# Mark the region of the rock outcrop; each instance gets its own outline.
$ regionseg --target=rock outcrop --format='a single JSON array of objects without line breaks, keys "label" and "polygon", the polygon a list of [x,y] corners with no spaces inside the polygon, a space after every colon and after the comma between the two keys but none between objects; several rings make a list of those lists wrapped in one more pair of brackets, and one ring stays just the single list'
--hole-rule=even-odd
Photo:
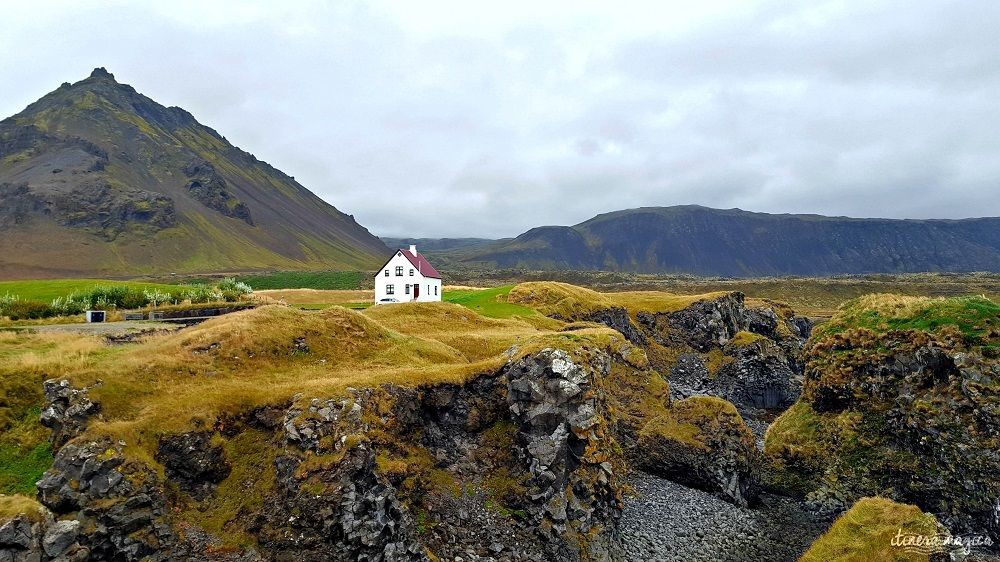
[{"label": "rock outcrop", "polygon": [[54,448],[58,448],[82,432],[86,427],[90,419],[100,412],[100,406],[89,399],[88,388],[74,388],[68,379],[50,379],[43,382],[43,392],[46,403],[41,413],[40,423],[52,430],[50,440]]},{"label": "rock outcrop", "polygon": [[[747,328],[749,324],[744,303],[744,294],[736,292],[711,300],[703,300],[676,312],[665,314],[670,334],[699,352],[706,352],[715,347],[725,346],[739,331]],[[649,322],[647,314],[641,321]],[[657,324],[654,319],[653,326]]]},{"label": "rock outcrop", "polygon": [[807,498],[817,511],[837,512],[862,496],[880,495],[916,505],[935,516],[953,532],[990,534],[994,541],[1000,540],[1000,450],[1000,367],[990,347],[972,347],[962,342],[967,337],[952,329],[946,328],[933,332],[910,330],[876,333],[866,329],[852,330],[818,339],[807,351],[806,383],[801,402],[775,423],[768,441],[768,453],[776,457],[790,473],[814,482]]},{"label": "rock outcrop", "polygon": [[68,443],[58,451],[52,467],[38,484],[39,500],[57,516],[71,516],[80,523],[76,540],[88,554],[80,560],[141,560],[166,560],[176,539],[167,519],[168,507],[160,483],[154,472],[139,463],[127,461],[120,445],[105,439],[101,440]]},{"label": "rock outcrop", "polygon": [[575,363],[565,351],[548,349],[514,363],[505,372],[508,382],[508,402],[518,428],[516,441],[521,447],[521,455],[527,461],[531,477],[528,482],[532,502],[541,508],[535,514],[539,528],[549,529],[554,538],[570,542],[558,552],[561,559],[571,559],[582,550],[597,559],[609,557],[611,549],[609,527],[613,530],[621,510],[620,492],[612,482],[615,474],[610,455],[600,450],[611,446],[613,439],[602,420],[601,412],[606,411],[601,396],[592,389],[594,372],[606,374],[610,369],[610,356],[597,354],[588,366]]},{"label": "rock outcrop", "polygon": [[296,456],[283,456],[276,459],[278,491],[270,510],[263,515],[263,524],[258,532],[261,546],[274,560],[301,560],[305,561],[346,560],[369,562],[422,561],[429,559],[417,538],[415,522],[397,498],[395,490],[385,477],[376,472],[375,451],[368,442],[344,444],[342,458],[335,462],[310,465]]},{"label": "rock outcrop", "polygon": [[702,379],[703,387],[710,394],[722,397],[746,410],[760,409],[779,412],[785,410],[797,400],[802,390],[802,379],[792,369],[793,362],[778,345],[767,339],[761,339],[749,345],[737,347],[733,354],[733,360],[722,367],[715,376],[708,379]]},{"label": "rock outcrop", "polygon": [[240,219],[250,226],[254,225],[249,209],[246,204],[231,193],[224,177],[218,173],[212,164],[204,160],[195,160],[187,164],[183,169],[183,173],[187,176],[188,180],[185,186],[191,196],[207,207],[227,216]]},{"label": "rock outcrop", "polygon": [[647,343],[647,337],[632,322],[627,310],[624,307],[614,306],[592,312],[582,319],[603,324],[619,332],[630,342],[637,345],[643,345]]},{"label": "rock outcrop", "polygon": [[[66,381],[48,381],[47,420],[59,437],[54,462],[37,486],[51,523],[38,527],[15,521],[0,534],[2,547],[19,548],[17,560],[81,560],[227,560],[243,562],[273,560],[396,562],[429,560],[429,552],[449,559],[536,560],[600,560],[617,556],[616,527],[622,504],[618,475],[623,465],[611,428],[602,385],[614,361],[606,351],[582,347],[571,352],[548,348],[513,360],[498,371],[477,376],[462,384],[436,384],[414,389],[390,386],[348,390],[337,398],[295,398],[291,404],[264,407],[219,418],[212,427],[159,437],[153,453],[165,476],[129,452],[125,443],[87,435],[86,421],[100,407]],[[242,499],[218,495],[235,493],[230,478],[247,478],[245,492],[263,485],[260,474],[273,474],[273,482],[254,511],[239,511],[239,528],[255,537],[255,544],[233,548],[177,512],[208,510]],[[237,467],[225,451],[248,434],[272,457],[271,466]]]},{"label": "rock outcrop", "polygon": [[0,559],[4,562],[39,562],[43,560],[56,562],[81,562],[88,559],[90,550],[77,542],[81,522],[74,520],[55,520],[51,513],[43,512],[34,516],[22,514],[0,521]]},{"label": "rock outcrop", "polygon": [[667,313],[637,313],[637,319],[650,340],[660,345],[680,351],[673,363],[662,366],[669,370],[672,395],[676,398],[703,395],[717,396],[733,403],[748,420],[764,419],[776,412],[781,412],[797,400],[802,389],[802,368],[798,356],[812,325],[807,319],[794,316],[786,307],[772,303],[756,307],[747,307],[743,294],[737,292],[698,302],[679,311]]},{"label": "rock outcrop", "polygon": [[754,502],[759,494],[761,458],[753,434],[745,424],[733,405],[715,397],[699,396],[676,402],[669,413],[651,420],[640,433],[638,444],[644,455],[639,467],[653,474],[690,486],[711,492],[733,503],[744,507]]}]

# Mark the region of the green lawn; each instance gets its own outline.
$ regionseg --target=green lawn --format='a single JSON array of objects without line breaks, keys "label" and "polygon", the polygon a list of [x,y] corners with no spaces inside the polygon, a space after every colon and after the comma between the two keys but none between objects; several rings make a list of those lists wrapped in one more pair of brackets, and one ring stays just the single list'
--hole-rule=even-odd
[{"label": "green lawn", "polygon": [[494,318],[509,318],[513,316],[533,316],[539,314],[534,308],[508,303],[506,297],[515,285],[509,285],[491,289],[479,290],[446,290],[442,297],[444,301],[464,306],[483,316]]},{"label": "green lawn", "polygon": [[48,302],[58,297],[66,296],[73,293],[85,293],[98,286],[116,286],[123,285],[133,287],[140,290],[153,289],[172,294],[184,290],[183,286],[156,283],[125,281],[115,281],[95,279],[59,279],[53,280],[0,281],[0,296],[8,294],[14,295],[26,300],[35,300]]},{"label": "green lawn", "polygon": [[254,290],[285,289],[292,289],[303,288],[327,290],[346,290],[362,288],[369,274],[358,271],[327,271],[325,272],[279,272],[266,274],[240,275],[236,279],[248,283]]}]

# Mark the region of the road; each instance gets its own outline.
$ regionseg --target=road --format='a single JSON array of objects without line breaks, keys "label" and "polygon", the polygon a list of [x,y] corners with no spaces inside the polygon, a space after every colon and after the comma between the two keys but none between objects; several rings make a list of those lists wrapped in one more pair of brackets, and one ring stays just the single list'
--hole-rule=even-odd
[{"label": "road", "polygon": [[[117,321],[115,322],[93,323],[77,323],[42,325],[4,327],[0,330],[29,330],[37,332],[69,332],[98,335],[121,334],[149,331],[166,330],[179,330],[188,324],[168,321]],[[192,321],[205,320],[202,318],[183,319],[184,321]]]}]

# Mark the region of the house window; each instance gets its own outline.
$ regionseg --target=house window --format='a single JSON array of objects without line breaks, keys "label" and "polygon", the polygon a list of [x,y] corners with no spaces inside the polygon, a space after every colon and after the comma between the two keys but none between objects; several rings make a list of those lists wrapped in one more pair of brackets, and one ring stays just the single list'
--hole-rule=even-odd
[{"label": "house window", "polygon": [[385,277],[389,277],[390,273],[388,269],[387,268],[384,272]]},{"label": "house window", "polygon": [[414,269],[410,268],[412,269],[409,269],[409,276],[414,276]]},{"label": "house window", "polygon": [[394,293],[394,285],[392,284],[387,284],[385,288],[386,295],[393,295]]},{"label": "house window", "polygon": [[403,266],[396,266],[395,273],[396,276],[402,276],[403,274]]},{"label": "house window", "polygon": [[406,284],[405,287],[405,294],[409,295],[410,293],[410,289],[411,285],[410,284]]},{"label": "house window", "polygon": [[438,294],[438,288],[436,285],[434,288],[434,295],[437,296]]}]

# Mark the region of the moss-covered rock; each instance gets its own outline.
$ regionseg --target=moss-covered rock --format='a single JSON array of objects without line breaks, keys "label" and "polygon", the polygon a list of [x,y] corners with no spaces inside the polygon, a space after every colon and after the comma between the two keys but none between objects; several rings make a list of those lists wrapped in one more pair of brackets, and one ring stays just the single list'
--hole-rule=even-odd
[{"label": "moss-covered rock", "polygon": [[759,472],[761,459],[753,435],[733,405],[718,398],[707,396],[697,396],[676,402],[668,413],[650,421],[639,434],[638,446],[644,456],[640,467],[650,472],[681,483],[709,491],[739,505],[748,505],[756,500],[759,490]]},{"label": "moss-covered rock", "polygon": [[947,559],[946,554],[956,549],[951,545],[941,545],[949,536],[946,529],[938,523],[934,516],[923,512],[916,506],[897,503],[881,497],[867,497],[861,499],[835,521],[829,530],[817,540],[801,558],[799,562],[865,562],[872,561],[897,562],[924,562]]},{"label": "moss-covered rock", "polygon": [[970,299],[895,299],[882,296],[851,303],[829,325],[817,331],[806,350],[805,382],[802,400],[778,418],[768,431],[765,450],[775,464],[775,481],[808,493],[815,509],[833,511],[844,509],[861,496],[882,495],[918,505],[955,531],[985,533],[1000,539],[1000,440],[1000,364],[991,351],[1000,339],[990,307]]}]

